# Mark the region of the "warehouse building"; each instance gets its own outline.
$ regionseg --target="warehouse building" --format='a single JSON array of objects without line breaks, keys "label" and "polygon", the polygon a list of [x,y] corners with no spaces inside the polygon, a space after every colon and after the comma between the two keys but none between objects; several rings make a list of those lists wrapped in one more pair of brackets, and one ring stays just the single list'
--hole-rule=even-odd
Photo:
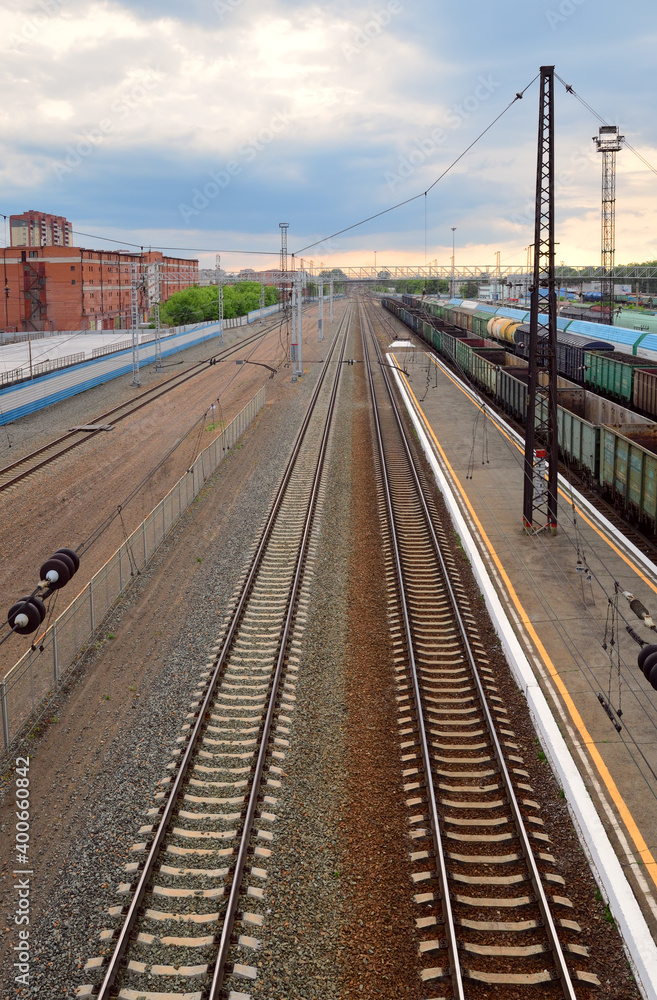
[{"label": "warehouse building", "polygon": [[133,305],[140,323],[149,319],[156,301],[164,301],[173,293],[198,283],[198,261],[164,256],[160,252],[130,253],[53,245],[34,247],[0,247],[0,272],[4,293],[0,308],[0,330],[15,332],[124,329],[133,326]]}]

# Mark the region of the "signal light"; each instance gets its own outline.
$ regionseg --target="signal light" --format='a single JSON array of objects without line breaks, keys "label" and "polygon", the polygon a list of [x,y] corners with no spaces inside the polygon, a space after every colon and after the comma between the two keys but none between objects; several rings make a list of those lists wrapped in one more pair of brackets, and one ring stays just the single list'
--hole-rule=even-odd
[{"label": "signal light", "polygon": [[46,609],[44,603],[37,597],[27,595],[14,604],[9,610],[7,618],[10,628],[22,635],[30,634],[37,630],[46,615]]},{"label": "signal light", "polygon": [[73,549],[64,547],[57,550],[40,568],[40,581],[34,594],[25,596],[11,606],[7,615],[7,620],[11,629],[21,635],[31,634],[37,630],[45,618],[46,608],[42,598],[65,586],[80,568],[80,558]]},{"label": "signal light", "polygon": [[63,548],[56,551],[51,558],[42,565],[40,571],[40,585],[55,590],[60,589],[68,583],[79,567],[79,558],[74,550]]},{"label": "signal light", "polygon": [[657,689],[657,644],[647,644],[639,651],[637,659],[638,665],[642,672],[653,688]]}]

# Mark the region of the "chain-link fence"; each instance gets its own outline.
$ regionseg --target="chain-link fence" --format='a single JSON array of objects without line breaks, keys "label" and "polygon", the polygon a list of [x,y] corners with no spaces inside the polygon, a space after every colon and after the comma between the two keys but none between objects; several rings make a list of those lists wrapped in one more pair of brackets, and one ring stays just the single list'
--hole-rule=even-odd
[{"label": "chain-link fence", "polygon": [[0,705],[5,750],[52,691],[58,687],[76,657],[89,641],[135,573],[146,565],[171,528],[199,493],[224,456],[244,433],[267,400],[264,386],[234,419],[199,456],[187,472],[124,543],[92,578],[84,589],[48,629],[35,647],[30,649],[10,670],[0,684]]}]

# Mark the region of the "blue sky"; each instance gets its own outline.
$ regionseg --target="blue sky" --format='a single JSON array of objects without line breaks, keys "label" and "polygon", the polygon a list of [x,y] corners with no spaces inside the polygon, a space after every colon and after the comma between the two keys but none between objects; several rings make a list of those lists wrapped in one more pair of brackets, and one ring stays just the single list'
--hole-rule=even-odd
[{"label": "blue sky", "polygon": [[[227,250],[278,250],[280,221],[290,222],[289,247],[295,251],[425,189],[536,75],[541,64],[555,64],[559,74],[657,167],[655,7],[646,0],[636,0],[624,12],[607,0],[473,0],[465,7],[426,0],[335,0],[321,6],[304,0],[215,0],[107,2],[103,0],[5,0],[0,13],[0,212],[7,215],[32,208],[66,215],[80,232],[144,245],[205,248],[201,263],[213,267],[215,251],[228,269],[274,263],[276,258],[235,255]],[[451,226],[456,226],[457,259],[474,264],[491,264],[498,249],[507,263],[523,263],[533,227],[538,91],[536,83],[426,198],[426,258],[447,265],[451,252]],[[600,161],[592,141],[599,122],[559,85],[556,93],[559,258],[575,264],[598,263],[600,253]],[[425,260],[425,205],[424,198],[300,255],[324,263],[374,263],[420,263]],[[626,149],[617,157],[617,261],[657,259],[657,177]],[[84,246],[117,246],[80,236],[75,241]]]}]

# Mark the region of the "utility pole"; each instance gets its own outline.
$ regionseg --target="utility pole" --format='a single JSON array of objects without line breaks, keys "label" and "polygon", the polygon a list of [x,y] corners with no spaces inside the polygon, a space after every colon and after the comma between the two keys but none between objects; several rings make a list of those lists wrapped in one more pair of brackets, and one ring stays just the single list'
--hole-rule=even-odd
[{"label": "utility pole", "polygon": [[529,296],[529,292],[531,285],[531,276],[533,269],[533,244],[530,244],[527,248],[526,271],[524,294],[525,299]]},{"label": "utility pole", "polygon": [[162,364],[161,341],[160,314],[161,290],[161,276],[160,271],[161,265],[155,262],[155,280],[154,284],[155,294],[154,310],[155,314],[156,332],[155,352],[156,360],[156,365],[155,369],[156,373],[161,373],[163,369]]},{"label": "utility pole", "polygon": [[132,360],[133,374],[132,387],[140,387],[139,353],[139,266],[134,259],[131,265],[131,317],[132,339]]},{"label": "utility pole", "polygon": [[455,232],[457,227],[450,227],[453,235],[453,246],[451,274],[451,298],[455,298]]},{"label": "utility pole", "polygon": [[334,281],[331,277],[329,288],[329,320],[330,324],[333,324],[334,318],[333,312],[334,292]]},{"label": "utility pole", "polygon": [[323,330],[324,312],[324,283],[322,278],[318,286],[318,341],[321,342],[324,338]]},{"label": "utility pole", "polygon": [[[554,66],[543,66],[540,70],[540,91],[534,249],[534,264],[530,311],[528,403],[525,437],[523,527],[529,535],[546,529],[555,535],[557,530],[558,433],[557,416],[557,381],[556,358],[557,327],[554,249],[555,245],[554,186]],[[539,312],[548,312],[548,326],[541,328],[539,337]],[[547,385],[539,385],[539,370],[548,372]],[[542,306],[540,292],[542,288],[547,295],[547,303]],[[545,446],[534,452],[535,438]],[[545,482],[546,462],[549,463],[549,479]]]},{"label": "utility pole", "polygon": [[300,288],[297,292],[296,272],[293,272],[291,281],[288,285],[287,273],[288,261],[288,251],[287,240],[289,223],[279,223],[281,234],[280,267],[281,277],[281,294],[283,299],[284,315],[289,315],[291,322],[290,349],[290,359],[292,366],[292,381],[296,383],[299,372],[299,359],[301,351],[300,338],[300,322],[300,307],[297,314],[297,300],[300,296]]},{"label": "utility pole", "polygon": [[223,326],[224,312],[223,291],[223,287],[220,262],[220,254],[216,254],[216,271],[218,295],[218,314],[219,336],[219,343],[223,345]]},{"label": "utility pole", "polygon": [[302,359],[303,347],[302,309],[303,299],[303,273],[299,270],[298,278],[297,301],[297,329],[298,359],[297,372],[298,376],[303,376],[303,363]]},{"label": "utility pole", "polygon": [[261,323],[264,317],[265,301],[265,283],[261,279],[260,300],[260,321]]},{"label": "utility pole", "polygon": [[600,126],[598,137],[593,137],[598,152],[602,153],[602,199],[601,222],[601,263],[602,267],[601,288],[601,309],[602,323],[613,325],[614,301],[615,225],[615,188],[616,154],[622,147],[624,136],[620,136],[618,126]]},{"label": "utility pole", "polygon": [[291,289],[291,329],[290,352],[290,360],[292,364],[292,382],[298,381],[298,362],[300,350],[298,329],[297,300],[299,296],[297,285],[296,274],[292,276]]}]

